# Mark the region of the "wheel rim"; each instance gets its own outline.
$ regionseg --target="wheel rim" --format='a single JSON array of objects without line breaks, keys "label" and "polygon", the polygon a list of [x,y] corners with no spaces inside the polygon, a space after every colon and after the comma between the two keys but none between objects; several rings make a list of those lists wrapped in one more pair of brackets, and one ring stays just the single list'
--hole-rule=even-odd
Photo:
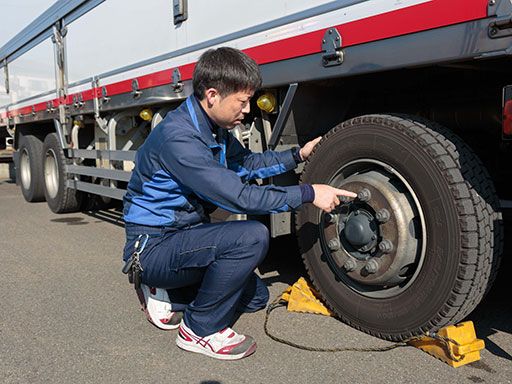
[{"label": "wheel rim", "polygon": [[340,282],[361,295],[373,298],[389,298],[399,295],[414,282],[420,271],[424,261],[426,241],[425,219],[419,200],[408,182],[397,170],[386,164],[372,159],[361,159],[342,166],[328,182],[332,186],[358,192],[358,197],[352,201],[344,201],[331,215],[319,212],[320,238],[324,256],[330,268]]},{"label": "wheel rim", "polygon": [[56,156],[55,152],[50,148],[45,155],[44,173],[45,179],[45,183],[46,191],[50,198],[54,199],[57,196],[59,184],[59,180],[58,165]]},{"label": "wheel rim", "polygon": [[23,149],[20,156],[20,170],[21,182],[24,189],[26,190],[30,189],[31,179],[30,157],[27,148],[23,148]]}]

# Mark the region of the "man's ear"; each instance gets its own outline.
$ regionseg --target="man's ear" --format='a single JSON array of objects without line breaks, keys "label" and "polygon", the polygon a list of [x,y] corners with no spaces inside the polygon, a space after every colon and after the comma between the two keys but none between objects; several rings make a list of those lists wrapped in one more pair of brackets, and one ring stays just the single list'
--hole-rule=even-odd
[{"label": "man's ear", "polygon": [[214,88],[208,88],[205,92],[205,98],[207,99],[208,105],[209,106],[211,107],[218,99],[220,95],[219,95],[218,91]]}]

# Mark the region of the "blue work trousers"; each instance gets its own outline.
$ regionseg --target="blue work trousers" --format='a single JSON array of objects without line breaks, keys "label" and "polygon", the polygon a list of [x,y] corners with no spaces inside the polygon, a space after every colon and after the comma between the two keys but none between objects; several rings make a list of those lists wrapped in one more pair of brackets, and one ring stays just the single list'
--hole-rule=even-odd
[{"label": "blue work trousers", "polygon": [[269,236],[267,228],[257,221],[231,221],[227,222],[200,225],[187,229],[176,230],[126,224],[126,242],[123,259],[127,260],[133,253],[135,243],[139,235],[149,234],[148,242],[139,257],[143,269],[142,282],[148,286],[168,289],[173,311],[184,311],[184,323],[201,337],[214,333],[231,325],[236,312],[251,312],[264,308],[269,298],[268,289],[254,271],[264,258],[268,250]]}]

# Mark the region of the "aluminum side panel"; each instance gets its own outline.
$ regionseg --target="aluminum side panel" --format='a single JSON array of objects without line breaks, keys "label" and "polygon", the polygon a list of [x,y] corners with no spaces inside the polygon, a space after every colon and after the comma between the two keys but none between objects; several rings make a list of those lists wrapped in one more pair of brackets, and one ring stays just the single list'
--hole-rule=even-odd
[{"label": "aluminum side panel", "polygon": [[110,0],[104,2],[83,16],[68,25],[67,43],[68,81],[72,83],[124,66],[177,49],[178,35],[184,32],[173,25],[172,8],[172,2],[168,0],[151,0],[143,1]]},{"label": "aluminum side panel", "polygon": [[[330,4],[339,6],[350,5],[355,1],[346,0],[342,1],[322,0],[267,0],[251,1],[229,0],[218,1],[204,0],[188,1],[189,13],[188,20],[183,23],[183,27],[186,29],[187,45],[195,44],[260,25],[268,22],[273,19],[286,18],[294,14],[303,12],[322,5]],[[225,20],[225,22],[217,22],[217,20]],[[274,36],[266,36],[270,39]]]},{"label": "aluminum side panel", "polygon": [[55,89],[55,74],[53,45],[51,41],[47,39],[9,64],[9,70],[10,102],[14,104],[24,99],[48,92]]}]

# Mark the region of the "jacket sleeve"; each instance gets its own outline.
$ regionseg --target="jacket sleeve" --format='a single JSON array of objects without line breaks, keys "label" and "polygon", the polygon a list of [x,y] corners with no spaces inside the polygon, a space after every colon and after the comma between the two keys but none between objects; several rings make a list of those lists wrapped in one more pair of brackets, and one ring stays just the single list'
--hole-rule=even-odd
[{"label": "jacket sleeve", "polygon": [[283,187],[271,185],[260,186],[243,183],[237,173],[223,166],[215,160],[210,149],[199,136],[189,133],[182,135],[177,135],[161,144],[160,156],[164,170],[168,172],[175,177],[177,181],[203,199],[231,212],[237,213],[264,214],[282,212],[298,208],[302,202],[302,196],[299,186],[289,186]]},{"label": "jacket sleeve", "polygon": [[266,178],[284,173],[290,170],[295,169],[297,165],[293,153],[293,149],[287,150],[281,152],[268,150],[262,153],[254,153],[243,147],[237,139],[230,133],[228,133],[227,146],[227,162],[228,168],[234,171],[244,180],[251,180],[259,178]]}]

